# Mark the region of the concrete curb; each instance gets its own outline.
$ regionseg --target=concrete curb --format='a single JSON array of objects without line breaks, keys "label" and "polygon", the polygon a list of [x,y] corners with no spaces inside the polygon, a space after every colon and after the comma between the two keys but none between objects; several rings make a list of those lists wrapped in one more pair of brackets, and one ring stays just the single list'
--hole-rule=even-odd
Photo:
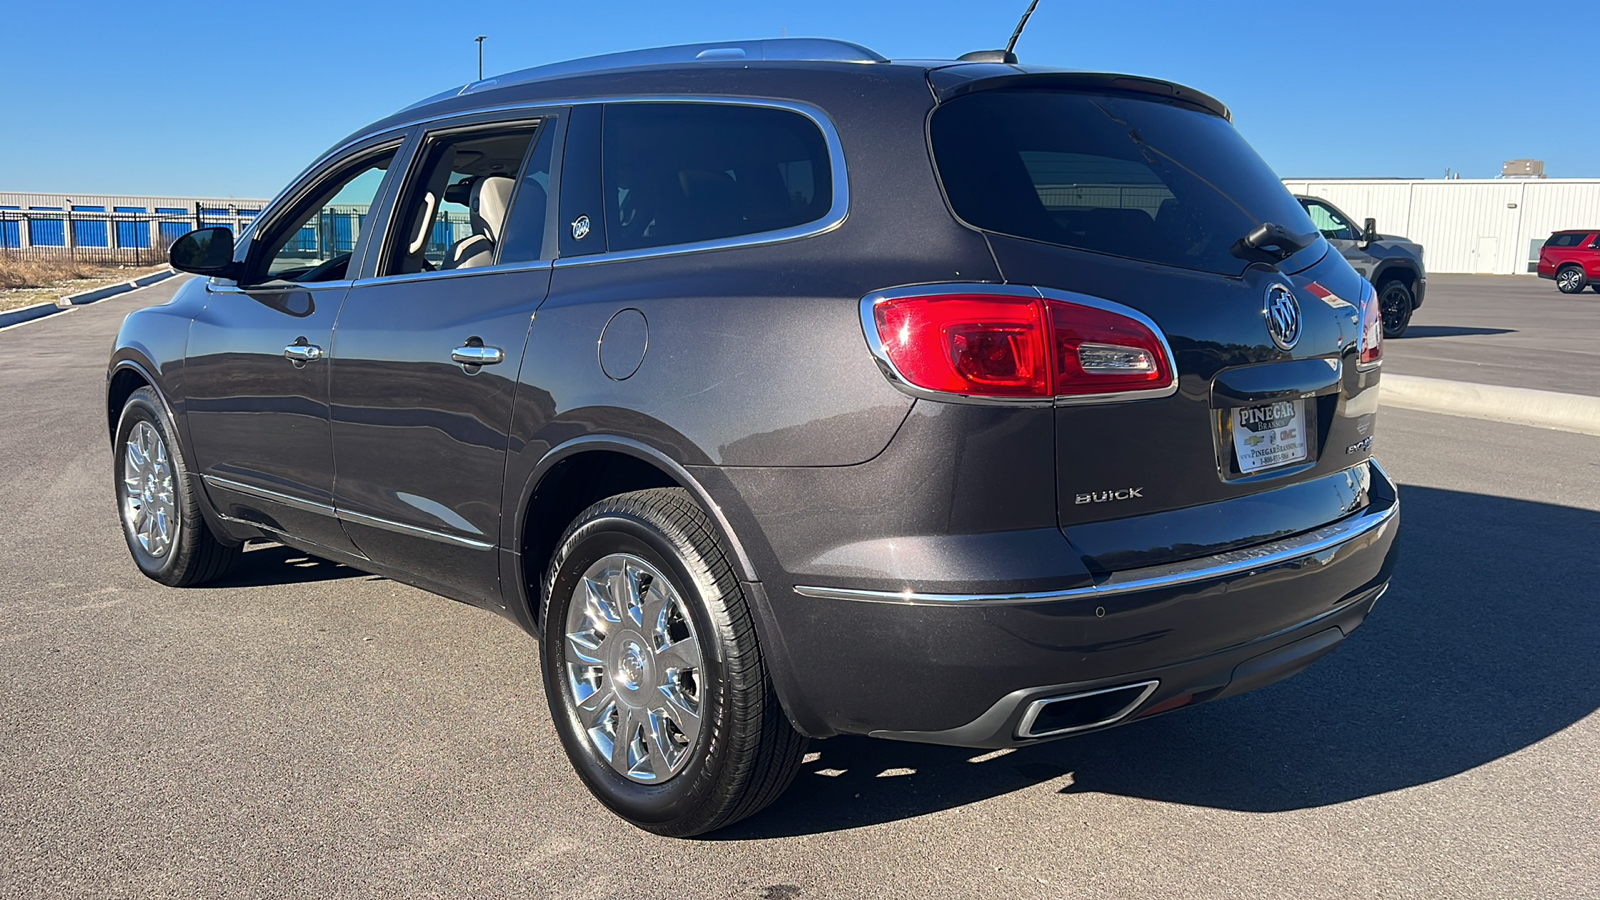
[{"label": "concrete curb", "polygon": [[1391,374],[1385,373],[1381,380],[1381,402],[1386,405],[1553,429],[1600,436],[1600,397]]},{"label": "concrete curb", "polygon": [[152,273],[124,282],[70,296],[64,296],[53,302],[48,301],[0,313],[0,330],[66,311],[78,306],[86,305],[161,282],[178,274],[175,270],[168,270]]},{"label": "concrete curb", "polygon": [[0,329],[47,316],[62,311],[56,303],[47,301],[40,303],[3,312],[0,312]]},{"label": "concrete curb", "polygon": [[142,287],[148,286],[176,275],[177,271],[169,269],[165,271],[153,273],[121,283],[81,293],[60,298],[58,304],[63,307],[85,305]]}]

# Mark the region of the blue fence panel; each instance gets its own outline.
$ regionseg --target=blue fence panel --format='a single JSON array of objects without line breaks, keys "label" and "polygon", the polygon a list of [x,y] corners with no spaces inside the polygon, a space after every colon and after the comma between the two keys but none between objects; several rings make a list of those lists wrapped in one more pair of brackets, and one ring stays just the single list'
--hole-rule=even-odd
[{"label": "blue fence panel", "polygon": [[[117,224],[118,246],[128,248],[147,248],[151,247],[150,236],[150,226],[148,222],[141,222],[119,221]],[[120,207],[114,207],[114,212],[123,213],[145,213],[146,209],[142,207]]]},{"label": "blue fence panel", "polygon": [[[74,221],[74,241],[77,246],[99,248],[109,247],[108,225],[104,220],[97,221]],[[101,213],[105,211],[104,206],[76,206],[75,211]]]},{"label": "blue fence panel", "polygon": [[193,224],[186,221],[179,222],[160,222],[160,233],[163,243],[169,243],[193,230]]},{"label": "blue fence panel", "polygon": [[21,248],[21,222],[13,220],[0,221],[0,248]]},{"label": "blue fence panel", "polygon": [[53,218],[38,218],[30,217],[29,223],[30,235],[30,243],[35,246],[53,246],[62,247],[66,246],[65,219]]},{"label": "blue fence panel", "polygon": [[347,214],[335,214],[332,216],[333,222],[333,242],[332,253],[352,252],[354,244],[354,217]]}]

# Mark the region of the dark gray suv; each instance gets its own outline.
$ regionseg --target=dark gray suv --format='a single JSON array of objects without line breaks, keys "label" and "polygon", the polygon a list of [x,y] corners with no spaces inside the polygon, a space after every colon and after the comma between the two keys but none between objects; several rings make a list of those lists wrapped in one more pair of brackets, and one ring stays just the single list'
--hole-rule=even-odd
[{"label": "dark gray suv", "polygon": [[173,265],[197,274],[169,303],[129,315],[111,356],[106,411],[121,519],[137,566],[167,585],[198,585],[226,573],[248,540],[265,538],[499,612],[540,638],[546,699],[576,772],[603,803],[643,828],[672,836],[707,832],[762,809],[794,778],[807,740],[845,733],[984,748],[1010,747],[1112,726],[1255,689],[1306,667],[1358,627],[1390,582],[1398,520],[1397,489],[1371,458],[1383,341],[1374,291],[1327,242],[1210,96],[1157,79],[1030,68],[999,52],[959,61],[898,63],[839,41],[760,41],[642,51],[514,73],[435,97],[358,131],[311,166],[241,235],[202,229],[173,244]]}]

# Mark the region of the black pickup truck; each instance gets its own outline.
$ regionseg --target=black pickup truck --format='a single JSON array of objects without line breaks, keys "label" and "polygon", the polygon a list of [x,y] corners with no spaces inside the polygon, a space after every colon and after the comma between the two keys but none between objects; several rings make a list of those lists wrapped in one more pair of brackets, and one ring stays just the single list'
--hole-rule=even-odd
[{"label": "black pickup truck", "polygon": [[1298,195],[1298,199],[1326,240],[1340,251],[1349,263],[1375,286],[1379,295],[1385,338],[1400,337],[1408,327],[1413,311],[1422,305],[1426,284],[1423,246],[1403,237],[1378,234],[1375,219],[1368,218],[1359,230],[1353,223],[1353,219],[1325,199]]}]

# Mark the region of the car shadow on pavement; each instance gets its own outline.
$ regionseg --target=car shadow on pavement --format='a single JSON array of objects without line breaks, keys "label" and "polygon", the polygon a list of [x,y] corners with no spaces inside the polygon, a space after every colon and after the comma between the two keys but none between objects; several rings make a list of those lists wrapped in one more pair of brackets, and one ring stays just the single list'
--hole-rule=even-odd
[{"label": "car shadow on pavement", "polygon": [[1421,487],[1402,488],[1401,558],[1391,590],[1346,645],[1298,676],[1251,694],[1087,736],[1001,753],[917,745],[850,737],[817,742],[794,786],[769,811],[710,836],[715,839],[749,839],[834,831],[913,817],[1059,781],[1061,819],[1075,816],[1073,794],[1098,793],[1247,812],[1276,812],[1329,805],[1449,778],[1538,742],[1600,709],[1600,668],[1593,665],[1600,635],[1594,587],[1600,580],[1600,512]]},{"label": "car shadow on pavement", "polygon": [[1439,325],[1410,325],[1399,339],[1466,336],[1483,335],[1495,335],[1511,333],[1516,333],[1516,329],[1485,327],[1474,327]]},{"label": "car shadow on pavement", "polygon": [[368,573],[308,554],[296,549],[275,543],[253,543],[247,546],[236,568],[227,576],[209,586],[217,588],[236,588],[309,583],[356,577],[377,578]]}]

